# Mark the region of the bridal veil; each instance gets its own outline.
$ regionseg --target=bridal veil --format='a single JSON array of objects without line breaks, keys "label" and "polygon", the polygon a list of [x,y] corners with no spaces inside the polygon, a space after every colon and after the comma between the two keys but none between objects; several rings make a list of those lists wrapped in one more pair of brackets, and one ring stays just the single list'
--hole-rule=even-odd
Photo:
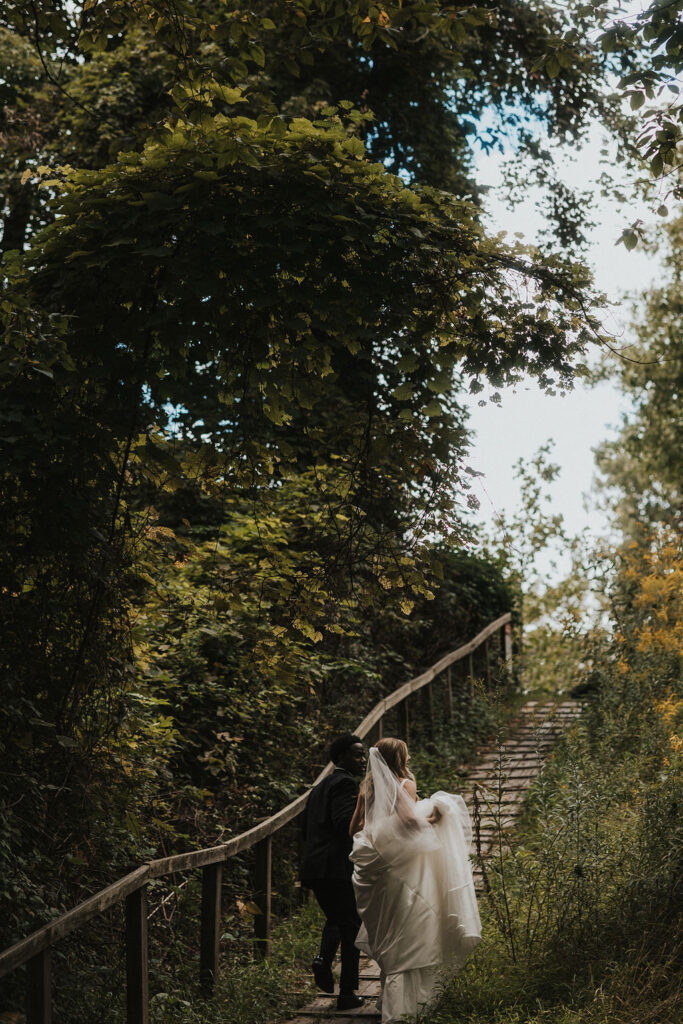
[{"label": "bridal veil", "polygon": [[[481,939],[481,929],[469,859],[472,834],[468,811],[461,797],[438,791],[429,800],[413,801],[384,761],[380,752],[372,747],[364,787],[366,804],[364,829],[355,836],[351,858],[354,864],[353,882],[362,926],[355,944],[378,962],[383,978],[382,1022],[386,1024],[406,1014],[414,1014],[434,996],[440,968],[446,964],[457,970]],[[441,815],[434,825],[427,820],[436,807]]]}]

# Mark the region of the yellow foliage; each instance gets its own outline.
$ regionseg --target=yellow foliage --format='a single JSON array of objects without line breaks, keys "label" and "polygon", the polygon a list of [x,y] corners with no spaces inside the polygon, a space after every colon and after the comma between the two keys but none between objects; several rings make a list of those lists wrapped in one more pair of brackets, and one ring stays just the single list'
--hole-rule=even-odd
[{"label": "yellow foliage", "polygon": [[683,709],[683,698],[677,698],[672,692],[668,697],[662,700],[656,700],[654,704],[656,712],[662,717],[667,724],[670,724],[676,717],[679,711]]},{"label": "yellow foliage", "polygon": [[677,538],[664,531],[652,537],[650,550],[645,550],[631,543],[627,556],[630,563],[624,571],[628,580],[637,580],[637,590],[633,604],[642,614],[642,621],[633,632],[637,650],[641,653],[659,653],[676,654],[683,657],[683,552]]},{"label": "yellow foliage", "polygon": [[[654,702],[655,711],[663,720],[669,732],[669,744],[674,754],[679,755],[683,752],[683,739],[677,731],[676,720],[680,718],[683,712],[683,698],[677,697],[674,693],[670,693],[666,698]],[[665,765],[670,767],[670,759],[664,758]]]}]

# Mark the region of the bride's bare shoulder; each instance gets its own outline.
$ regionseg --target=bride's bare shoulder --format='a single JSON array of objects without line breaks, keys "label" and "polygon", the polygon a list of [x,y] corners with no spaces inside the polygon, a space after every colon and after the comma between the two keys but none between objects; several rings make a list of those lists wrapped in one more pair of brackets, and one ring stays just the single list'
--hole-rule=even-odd
[{"label": "bride's bare shoulder", "polygon": [[415,780],[410,778],[406,778],[401,781],[401,786],[405,791],[413,800],[417,800],[417,788]]}]

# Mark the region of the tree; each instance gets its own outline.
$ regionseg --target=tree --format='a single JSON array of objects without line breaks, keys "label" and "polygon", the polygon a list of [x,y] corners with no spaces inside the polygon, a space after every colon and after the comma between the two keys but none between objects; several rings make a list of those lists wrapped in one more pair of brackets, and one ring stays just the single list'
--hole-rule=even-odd
[{"label": "tree", "polygon": [[[0,17],[5,70],[5,148],[0,168],[12,241],[21,241],[46,213],[36,193],[26,214],[27,191],[17,192],[24,168],[67,162],[89,167],[101,166],[123,149],[139,146],[154,125],[182,110],[201,110],[207,97],[242,98],[244,114],[317,117],[325,105],[347,100],[370,155],[397,175],[446,189],[462,199],[479,195],[472,171],[472,147],[490,148],[514,136],[539,159],[536,140],[541,125],[573,146],[593,117],[603,120],[612,116],[601,85],[607,60],[586,42],[593,23],[584,16],[574,29],[574,12],[548,2],[529,7],[509,2],[457,8],[431,0],[375,5],[365,2],[340,4],[331,0],[303,0],[295,6],[282,0],[264,0],[245,11],[241,5],[163,0],[143,3],[11,3]],[[561,238],[570,239],[576,220],[562,204],[556,206]],[[376,115],[370,127],[361,116],[369,108]]]},{"label": "tree", "polygon": [[679,217],[662,230],[667,248],[663,251],[664,281],[644,294],[633,326],[636,337],[617,366],[618,380],[625,393],[633,400],[634,412],[625,417],[618,437],[599,449],[598,462],[620,526],[626,537],[644,539],[653,527],[664,524],[676,530],[681,528],[683,505],[681,486],[683,475],[680,440],[683,430],[681,395],[683,384],[683,336],[681,330],[681,277],[683,246],[683,220]]},{"label": "tree", "polygon": [[620,85],[633,110],[640,110],[642,119],[636,146],[643,160],[648,163],[651,175],[675,201],[683,196],[680,180],[680,143],[683,136],[683,106],[680,100],[680,76],[683,71],[683,3],[679,0],[655,0],[645,9],[628,14],[620,10],[599,39],[604,53],[619,53],[622,65]]},{"label": "tree", "polygon": [[[15,184],[19,169],[32,198],[26,218],[10,202],[14,238],[30,238],[29,249],[5,255],[2,481],[4,528],[1,652],[8,726],[0,738],[4,758],[19,766],[18,778],[4,779],[8,833],[17,832],[16,785],[32,779],[24,804],[34,829],[27,859],[45,857],[55,833],[63,856],[75,840],[59,824],[98,773],[100,802],[78,821],[79,838],[96,825],[114,864],[158,838],[152,829],[111,841],[106,806],[131,788],[145,816],[157,784],[143,773],[146,789],[124,781],[158,740],[164,755],[148,771],[164,775],[184,708],[160,704],[147,676],[135,621],[143,604],[153,615],[159,578],[156,545],[165,547],[169,594],[188,577],[202,602],[191,636],[208,629],[234,639],[237,622],[248,627],[221,661],[210,636],[197,668],[209,692],[214,663],[240,673],[257,711],[270,686],[281,708],[298,699],[307,681],[282,695],[305,656],[362,626],[366,608],[408,613],[412,602],[432,596],[432,537],[462,538],[467,433],[458,395],[534,375],[542,387],[569,386],[582,352],[598,330],[588,276],[582,269],[485,235],[476,203],[460,198],[456,179],[441,180],[458,139],[437,146],[439,126],[450,119],[436,108],[460,74],[466,84],[473,66],[461,59],[461,32],[475,50],[496,26],[468,12],[453,18],[442,5],[357,5],[273,4],[245,12],[194,4],[9,5],[4,26],[24,41],[39,35],[39,55],[23,46],[23,74],[9,79],[13,109],[26,113],[22,128],[15,119],[5,170]],[[405,54],[421,53],[422,96],[444,75],[430,120],[400,121],[411,100],[399,93],[378,127],[364,106],[311,83],[300,92],[291,50],[303,68],[335,68],[349,49],[359,83],[396,43]],[[233,549],[248,513],[252,562]],[[456,189],[456,195],[413,179],[421,172]],[[31,154],[24,128],[32,119],[42,130]],[[393,175],[384,164],[390,145],[399,153]],[[513,52],[508,99],[521,72]],[[58,795],[44,798],[53,777],[63,781]],[[176,679],[160,679],[174,701]],[[233,547],[220,543],[225,524]],[[208,529],[192,538],[197,521]]]}]

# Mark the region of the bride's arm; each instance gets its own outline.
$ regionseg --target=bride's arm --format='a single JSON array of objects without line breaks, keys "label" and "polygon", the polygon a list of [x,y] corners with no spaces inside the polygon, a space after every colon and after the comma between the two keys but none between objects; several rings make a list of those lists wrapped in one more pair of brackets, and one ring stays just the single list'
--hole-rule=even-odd
[{"label": "bride's arm", "polygon": [[[409,778],[404,783],[403,787],[406,792],[413,800],[417,800],[417,791],[416,782]],[[435,806],[433,810],[426,820],[431,824],[435,824],[441,819],[441,811]]]},{"label": "bride's arm", "polygon": [[365,802],[363,792],[359,793],[356,805],[349,828],[349,833],[352,837],[358,832],[362,830],[364,826],[364,816]]}]

